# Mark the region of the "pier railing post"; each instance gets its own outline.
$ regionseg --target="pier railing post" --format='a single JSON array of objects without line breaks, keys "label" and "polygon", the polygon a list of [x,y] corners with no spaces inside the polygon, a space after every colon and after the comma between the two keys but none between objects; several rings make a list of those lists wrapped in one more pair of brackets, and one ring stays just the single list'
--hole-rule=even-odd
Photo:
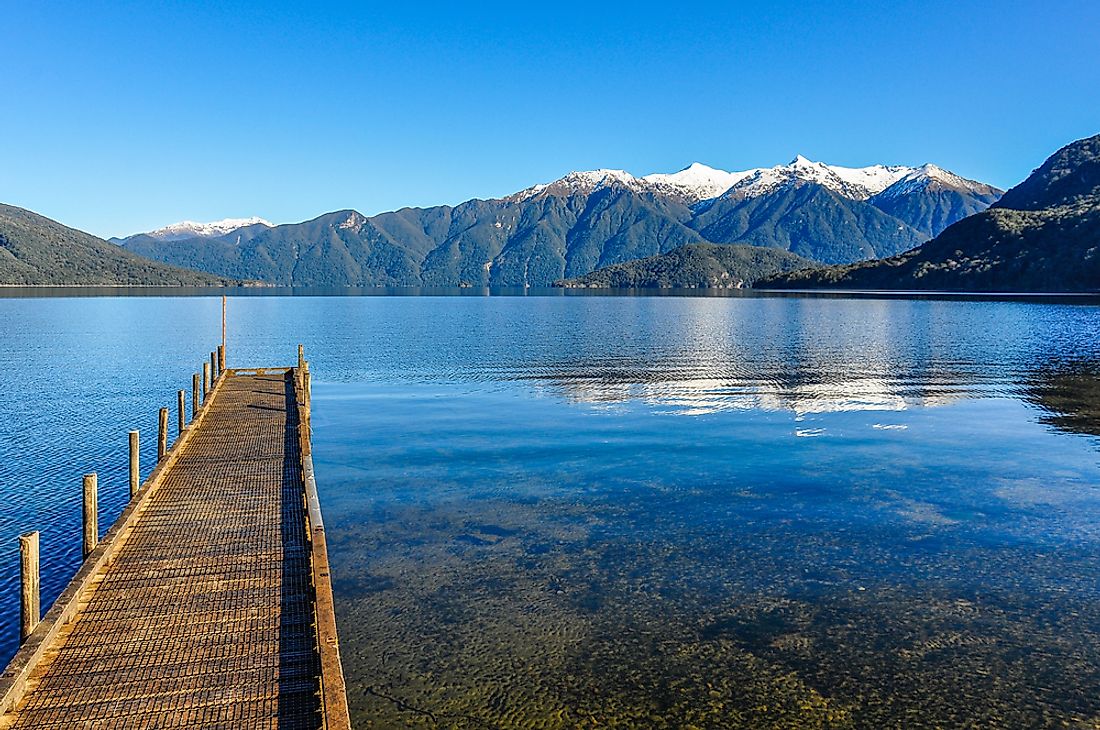
[{"label": "pier railing post", "polygon": [[37,530],[20,535],[19,539],[20,551],[21,607],[20,634],[20,643],[24,642],[37,626],[41,619],[40,602],[39,543],[40,534]]},{"label": "pier railing post", "polygon": [[218,374],[218,369],[217,364],[218,362],[216,352],[211,351],[210,356],[210,361],[211,381],[212,383],[217,380]]},{"label": "pier railing post", "polygon": [[179,390],[177,394],[177,403],[178,421],[177,425],[178,429],[178,435],[182,435],[186,426],[186,390]]},{"label": "pier railing post", "polygon": [[168,411],[168,408],[164,407],[159,410],[158,425],[158,463],[163,460],[167,452]]},{"label": "pier railing post", "polygon": [[298,344],[298,368],[301,369],[304,365],[304,348],[303,344]]},{"label": "pier railing post", "polygon": [[203,389],[202,398],[204,405],[212,388],[210,364],[209,362],[203,362]]},{"label": "pier railing post", "polygon": [[200,408],[200,374],[194,373],[192,377],[192,420],[194,420],[198,415]]},{"label": "pier railing post", "polygon": [[129,485],[131,499],[135,496],[140,488],[140,464],[139,431],[133,430],[129,432]]},{"label": "pier railing post", "polygon": [[83,556],[85,560],[97,546],[99,536],[98,523],[97,473],[84,474],[83,481]]},{"label": "pier railing post", "polygon": [[219,373],[224,373],[225,369],[225,349],[224,345],[219,345],[217,350],[218,356],[218,364]]}]

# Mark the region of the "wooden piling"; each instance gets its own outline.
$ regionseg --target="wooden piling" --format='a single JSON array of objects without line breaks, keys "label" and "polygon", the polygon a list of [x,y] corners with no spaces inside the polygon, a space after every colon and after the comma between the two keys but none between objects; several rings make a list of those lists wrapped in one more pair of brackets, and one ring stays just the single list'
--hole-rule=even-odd
[{"label": "wooden piling", "polygon": [[179,390],[177,394],[178,430],[178,435],[182,435],[186,426],[186,390]]},{"label": "wooden piling", "polygon": [[304,366],[304,348],[303,344],[298,344],[298,367],[301,368]]},{"label": "wooden piling", "polygon": [[136,495],[140,488],[140,464],[139,431],[133,430],[129,432],[129,479],[130,495],[132,499]]},{"label": "wooden piling", "polygon": [[99,536],[98,523],[97,473],[84,474],[83,481],[83,556],[86,560],[98,543]]},{"label": "wooden piling", "polygon": [[217,356],[215,351],[210,351],[210,365],[211,377],[212,383],[217,380],[218,374],[218,363]]},{"label": "wooden piling", "polygon": [[167,452],[168,411],[167,407],[159,409],[158,426],[158,463],[163,460]]},{"label": "wooden piling", "polygon": [[217,351],[218,354],[219,370],[220,373],[224,373],[225,369],[225,349],[224,345],[219,345]]},{"label": "wooden piling", "polygon": [[203,385],[202,402],[205,404],[212,388],[210,364],[209,362],[203,362]]},{"label": "wooden piling", "polygon": [[200,374],[194,373],[192,377],[192,422],[198,416],[201,402],[200,399]]},{"label": "wooden piling", "polygon": [[40,532],[32,531],[19,536],[20,552],[21,601],[20,639],[21,643],[34,631],[41,619],[40,602],[39,543]]}]

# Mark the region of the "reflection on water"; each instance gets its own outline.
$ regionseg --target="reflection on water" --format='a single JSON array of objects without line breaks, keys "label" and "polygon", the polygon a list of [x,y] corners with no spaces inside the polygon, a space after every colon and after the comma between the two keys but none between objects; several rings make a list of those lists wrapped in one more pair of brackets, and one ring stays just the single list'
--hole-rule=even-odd
[{"label": "reflection on water", "polygon": [[[542,297],[248,297],[231,301],[230,364],[285,363],[302,340],[315,370],[315,458],[331,544],[342,644],[351,702],[361,727],[1052,727],[1100,725],[1100,442],[1096,429],[1100,307],[1056,303],[767,297],[643,298],[556,296]],[[116,515],[125,491],[125,432],[171,399],[218,330],[213,299],[95,299],[0,299],[8,367],[0,370],[0,482],[11,507],[0,518],[0,563],[5,590],[0,616],[14,629],[14,534],[29,527],[43,527],[46,592],[59,590],[79,559],[79,473],[100,468],[105,510]]]},{"label": "reflection on water", "polygon": [[1036,369],[1029,381],[1029,400],[1044,410],[1043,421],[1063,430],[1079,433],[1100,436],[1100,361],[1072,361],[1060,365],[1056,363]]}]

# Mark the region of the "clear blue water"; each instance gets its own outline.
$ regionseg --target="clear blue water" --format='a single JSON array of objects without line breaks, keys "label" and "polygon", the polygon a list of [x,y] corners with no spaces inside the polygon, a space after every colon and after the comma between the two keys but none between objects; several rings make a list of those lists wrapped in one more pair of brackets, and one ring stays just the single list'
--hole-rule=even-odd
[{"label": "clear blue water", "polygon": [[[385,727],[656,727],[961,725],[1027,727],[1098,723],[1100,709],[1100,307],[1086,303],[774,297],[248,297],[230,299],[229,365],[288,364],[303,341],[314,372],[315,461],[330,538],[346,674],[355,714]],[[193,297],[11,298],[1,299],[0,440],[0,640],[10,656],[17,623],[17,533],[42,529],[44,602],[57,596],[79,561],[80,474],[100,473],[102,526],[115,519],[125,499],[126,430],[143,429],[146,465],[151,463],[156,409],[173,401],[219,337],[219,301]]]}]

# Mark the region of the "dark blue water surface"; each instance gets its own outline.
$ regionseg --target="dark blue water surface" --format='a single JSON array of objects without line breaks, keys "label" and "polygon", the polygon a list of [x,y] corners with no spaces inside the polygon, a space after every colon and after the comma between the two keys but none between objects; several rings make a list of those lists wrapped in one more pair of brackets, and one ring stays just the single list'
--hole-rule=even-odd
[{"label": "dark blue water surface", "polygon": [[[1100,722],[1100,309],[1092,303],[775,297],[421,296],[417,297],[251,296],[230,298],[229,366],[290,364],[301,341],[314,370],[314,459],[330,538],[345,666],[353,709],[362,724],[415,727],[1052,726]],[[103,529],[118,515],[126,497],[126,431],[142,429],[144,464],[152,464],[157,407],[171,406],[220,336],[220,302],[208,297],[0,298],[5,367],[0,370],[0,642],[9,657],[17,630],[17,534],[42,530],[44,604],[58,594],[79,564],[80,474],[99,472]]]}]

